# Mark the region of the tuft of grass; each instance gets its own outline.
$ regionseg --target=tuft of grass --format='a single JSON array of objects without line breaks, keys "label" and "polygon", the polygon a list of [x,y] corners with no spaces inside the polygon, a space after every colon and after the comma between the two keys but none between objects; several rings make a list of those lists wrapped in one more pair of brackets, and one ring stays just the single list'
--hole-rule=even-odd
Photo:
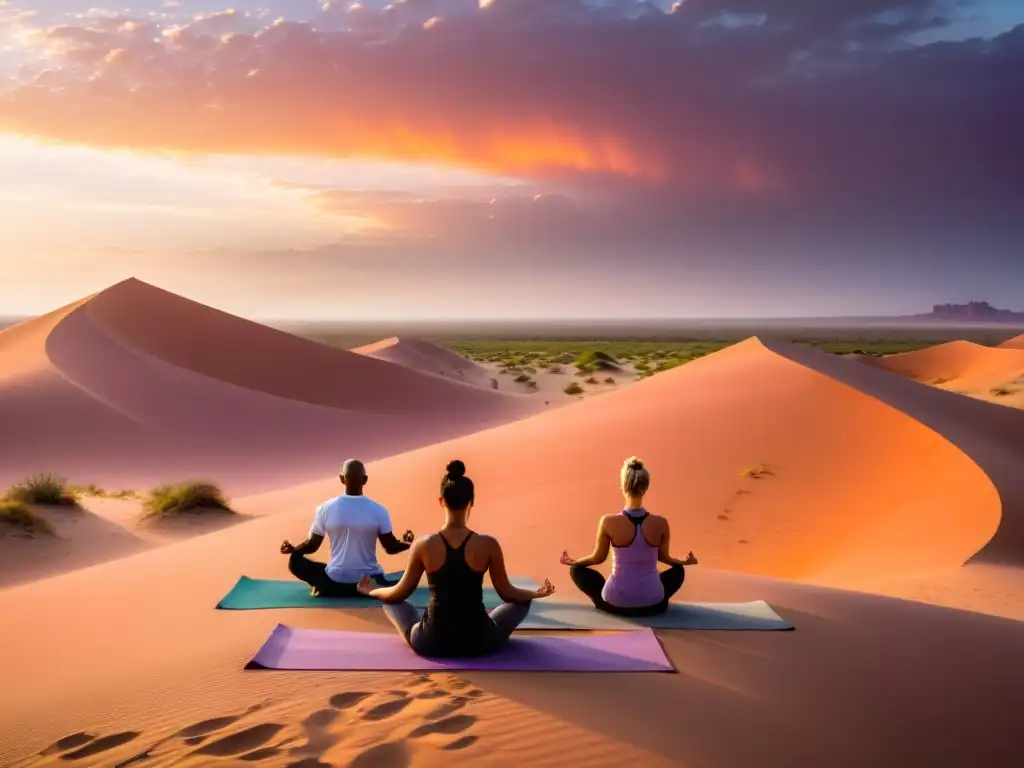
[{"label": "tuft of grass", "polygon": [[522,373],[513,380],[518,383],[522,383],[529,382],[531,379],[529,375]]},{"label": "tuft of grass", "polygon": [[198,513],[204,511],[214,511],[235,514],[223,493],[215,484],[203,481],[194,481],[165,484],[151,490],[145,503],[146,517],[165,517],[188,513]]},{"label": "tuft of grass", "polygon": [[601,350],[595,349],[586,349],[575,360],[573,364],[579,368],[595,368],[602,364],[605,365],[617,366],[617,360],[611,355]]},{"label": "tuft of grass", "polygon": [[568,395],[578,395],[582,394],[584,390],[582,388],[577,382],[572,382],[563,389],[564,393]]},{"label": "tuft of grass", "polygon": [[999,386],[991,389],[990,392],[991,395],[998,397],[1008,396],[1016,393],[1017,390],[1009,387],[1003,386]]},{"label": "tuft of grass", "polygon": [[40,473],[27,478],[20,483],[11,487],[6,494],[6,499],[30,504],[46,506],[75,506],[78,502],[78,495],[75,489],[68,485],[66,478],[50,473]]},{"label": "tuft of grass", "polygon": [[604,383],[613,385],[617,382],[616,381],[614,377],[609,376],[604,379]]},{"label": "tuft of grass", "polygon": [[25,502],[14,499],[0,500],[0,523],[30,536],[38,534],[49,536],[54,536],[55,532],[50,523],[39,515]]},{"label": "tuft of grass", "polygon": [[530,380],[526,382],[527,389],[528,388],[534,390],[538,389],[538,383],[534,380]]},{"label": "tuft of grass", "polygon": [[557,364],[552,364],[548,369],[549,373],[554,374],[558,374],[562,373],[562,367]]},{"label": "tuft of grass", "polygon": [[592,376],[585,380],[585,383],[590,384],[597,384],[599,383],[597,378]]},{"label": "tuft of grass", "polygon": [[774,474],[772,470],[767,465],[762,463],[753,468],[746,469],[741,472],[741,476],[757,480],[767,476],[773,476]]}]

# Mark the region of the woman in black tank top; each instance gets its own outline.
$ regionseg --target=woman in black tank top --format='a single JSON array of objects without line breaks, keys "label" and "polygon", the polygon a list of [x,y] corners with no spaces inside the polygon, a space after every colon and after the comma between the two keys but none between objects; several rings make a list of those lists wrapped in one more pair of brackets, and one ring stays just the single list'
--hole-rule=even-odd
[{"label": "woman in black tank top", "polygon": [[[555,591],[549,580],[536,591],[515,588],[508,579],[500,546],[492,537],[477,535],[467,527],[467,519],[474,501],[474,487],[461,461],[456,460],[449,463],[441,484],[440,503],[446,511],[446,524],[439,532],[420,540],[412,547],[408,566],[400,582],[392,587],[379,588],[367,578],[358,587],[361,592],[382,601],[387,615],[415,652],[424,656],[464,658],[485,655],[500,649],[528,614],[532,600],[546,597]],[[430,592],[429,603],[424,613],[404,601],[412,594],[425,572]],[[495,591],[506,602],[490,611],[483,604],[483,578],[489,571]]]}]

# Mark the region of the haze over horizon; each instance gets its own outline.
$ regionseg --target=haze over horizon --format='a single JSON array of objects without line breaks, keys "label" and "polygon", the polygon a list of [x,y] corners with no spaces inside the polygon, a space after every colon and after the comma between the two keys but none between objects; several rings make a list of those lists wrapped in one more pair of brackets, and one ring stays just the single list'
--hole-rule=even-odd
[{"label": "haze over horizon", "polygon": [[131,276],[243,316],[284,320],[358,320],[494,318],[800,318],[891,316],[926,312],[935,304],[987,300],[996,307],[1023,310],[1024,157],[1024,4],[1013,0],[665,0],[424,0],[345,2],[330,0],[149,0],[114,9],[94,0],[0,0],[0,317],[42,313]]}]

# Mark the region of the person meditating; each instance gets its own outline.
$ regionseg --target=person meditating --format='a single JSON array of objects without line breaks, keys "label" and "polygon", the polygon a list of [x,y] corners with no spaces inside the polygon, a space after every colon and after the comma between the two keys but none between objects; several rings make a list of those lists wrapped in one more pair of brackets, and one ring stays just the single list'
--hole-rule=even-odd
[{"label": "person meditating", "polygon": [[[423,656],[468,658],[493,653],[505,645],[513,631],[528,615],[532,600],[547,597],[555,591],[549,580],[536,590],[519,589],[510,583],[499,543],[494,538],[474,533],[467,525],[475,494],[474,483],[466,475],[463,461],[455,460],[449,463],[442,479],[439,503],[445,511],[445,525],[437,532],[417,541],[412,547],[405,573],[396,586],[375,587],[368,576],[359,583],[359,591],[382,602],[386,614],[415,653]],[[430,593],[428,606],[422,616],[417,608],[404,601],[413,593],[425,571]],[[504,603],[488,612],[483,603],[483,580],[486,573]]]},{"label": "person meditating", "polygon": [[[643,499],[650,486],[650,474],[639,459],[630,456],[621,469],[621,487],[626,503],[621,514],[603,516],[599,523],[595,548],[592,554],[580,559],[571,558],[564,550],[561,557],[562,564],[570,566],[570,575],[575,585],[602,611],[623,616],[646,616],[666,612],[671,597],[682,587],[685,575],[684,566],[698,564],[691,551],[685,561],[674,558],[669,554],[670,526],[665,518],[648,513],[643,506]],[[612,573],[607,582],[602,574],[591,567],[606,562],[610,548],[613,554]],[[668,569],[658,574],[658,562],[670,565]]]},{"label": "person meditating", "polygon": [[[289,570],[294,576],[310,585],[312,595],[320,597],[350,597],[359,595],[357,585],[364,576],[371,577],[380,585],[394,584],[384,577],[384,570],[377,561],[375,549],[378,541],[389,555],[409,550],[414,538],[412,531],[406,531],[401,541],[395,538],[388,512],[385,507],[364,495],[363,489],[368,479],[363,461],[352,459],[345,462],[340,475],[344,493],[321,504],[316,511],[308,539],[297,546],[285,540],[280,548],[281,553],[289,556]],[[330,540],[330,562],[326,564],[309,559],[306,555],[316,553],[326,535]]]}]

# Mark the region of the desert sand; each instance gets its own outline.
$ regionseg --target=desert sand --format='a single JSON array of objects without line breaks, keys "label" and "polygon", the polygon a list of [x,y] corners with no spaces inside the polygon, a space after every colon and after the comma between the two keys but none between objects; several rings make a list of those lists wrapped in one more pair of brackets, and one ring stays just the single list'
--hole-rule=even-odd
[{"label": "desert sand", "polygon": [[[674,550],[699,554],[678,599],[720,601],[764,599],[797,626],[795,632],[658,632],[679,674],[644,675],[467,673],[456,675],[254,672],[242,668],[276,624],[373,631],[389,629],[381,610],[216,611],[213,607],[240,575],[286,578],[279,541],[304,537],[316,504],[339,491],[329,472],[312,471],[301,486],[263,464],[274,489],[235,499],[246,521],[0,591],[5,694],[0,700],[0,765],[163,765],[372,766],[486,765],[803,766],[1014,766],[1024,694],[1020,577],[1024,545],[1024,414],[916,382],[902,375],[804,347],[750,340],[614,392],[526,416],[511,394],[478,409],[489,416],[456,435],[434,432],[426,411],[405,410],[405,423],[422,427],[423,440],[371,457],[369,493],[389,507],[396,528],[426,532],[440,525],[436,486],[446,460],[462,457],[479,489],[472,525],[501,538],[511,572],[555,581],[559,599],[577,599],[557,555],[590,551],[598,515],[618,510],[617,471],[626,455],[640,455],[653,472],[648,507],[672,519]],[[157,319],[149,319],[153,340],[131,327],[118,341],[202,380],[185,397],[230,385],[268,399],[278,382],[255,363],[233,368],[215,360],[213,340],[203,356],[159,339]],[[458,404],[489,393],[390,361],[373,361],[376,371],[423,388],[429,377],[439,399],[458,386]],[[79,337],[83,370],[91,353],[108,371],[107,334]],[[192,333],[212,340],[221,315],[196,312]],[[155,415],[183,407],[169,384],[149,407]],[[0,355],[20,342],[35,350],[37,337],[19,328],[12,339],[0,335]],[[326,451],[334,464],[356,449],[346,444]],[[123,455],[110,472],[141,472]],[[408,407],[378,396],[379,413]],[[381,557],[386,567],[402,567],[403,557]],[[126,410],[136,403],[127,394],[114,402]]]},{"label": "desert sand", "polygon": [[1021,334],[1010,339],[1002,343],[1000,346],[1004,348],[1019,349],[1024,349],[1024,334]]},{"label": "desert sand", "polygon": [[399,337],[392,337],[376,343],[352,349],[352,352],[365,355],[416,370],[462,381],[480,386],[490,386],[491,374],[483,367],[451,351],[420,339]]},{"label": "desert sand", "polygon": [[294,336],[194,303],[133,279],[84,300],[0,332],[0,421],[6,438],[0,446],[0,484],[9,484],[32,472],[57,471],[78,483],[140,488],[195,476],[212,476],[233,494],[247,493],[333,471],[340,456],[354,451],[373,459],[531,414],[541,405],[530,398],[484,390]]},{"label": "desert sand", "polygon": [[997,347],[989,347],[965,341],[955,341],[920,350],[870,359],[871,365],[912,378],[916,381],[1003,405],[1024,407],[1024,337],[1016,337]]}]

